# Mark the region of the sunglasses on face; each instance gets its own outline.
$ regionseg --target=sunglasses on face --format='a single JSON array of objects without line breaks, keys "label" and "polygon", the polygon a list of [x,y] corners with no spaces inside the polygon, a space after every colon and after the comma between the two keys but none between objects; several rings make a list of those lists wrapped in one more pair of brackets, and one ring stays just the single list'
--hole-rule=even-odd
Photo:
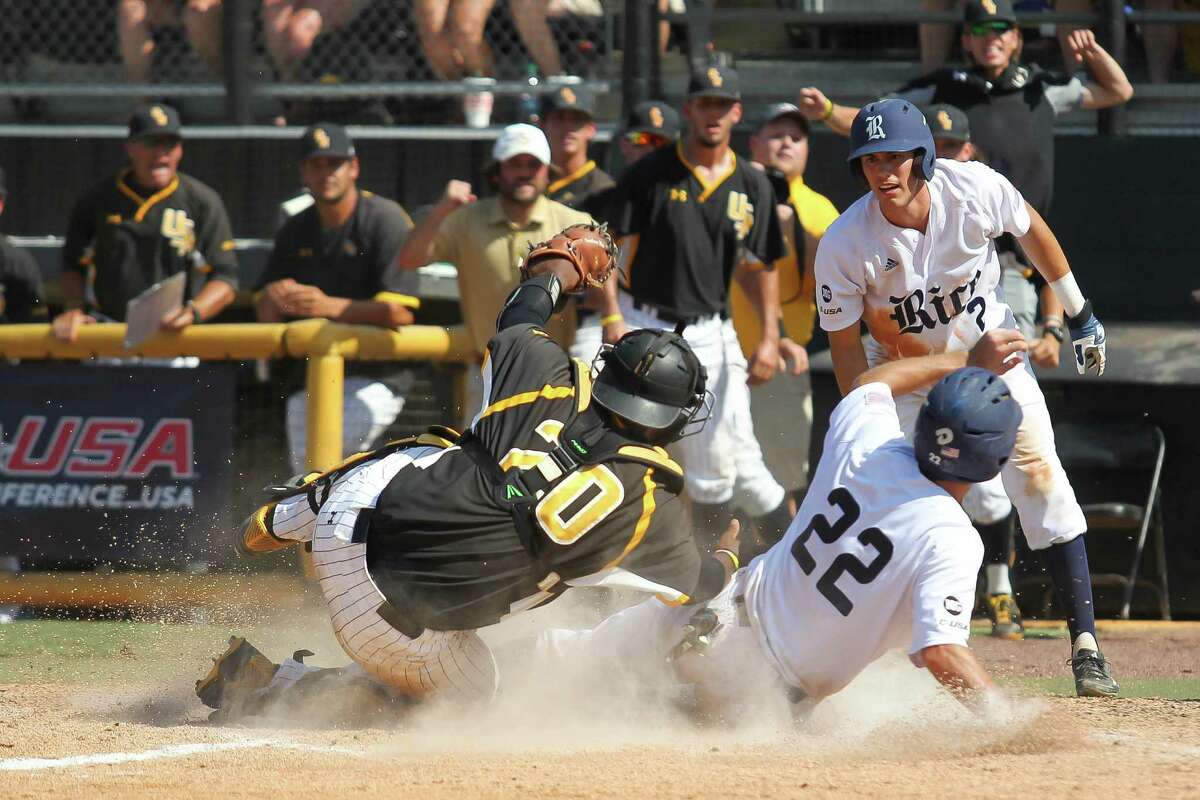
[{"label": "sunglasses on face", "polygon": [[971,24],[968,29],[971,35],[982,37],[992,33],[998,35],[1002,35],[1015,27],[1007,21],[991,21]]},{"label": "sunglasses on face", "polygon": [[651,133],[643,132],[631,132],[626,134],[625,138],[631,144],[635,146],[661,147],[669,142],[666,138]]}]

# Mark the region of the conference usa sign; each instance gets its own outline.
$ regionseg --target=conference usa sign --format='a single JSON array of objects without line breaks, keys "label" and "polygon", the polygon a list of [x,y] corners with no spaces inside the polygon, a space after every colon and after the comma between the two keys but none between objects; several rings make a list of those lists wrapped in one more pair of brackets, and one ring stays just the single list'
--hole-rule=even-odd
[{"label": "conference usa sign", "polygon": [[128,556],[140,550],[139,536],[151,532],[181,542],[188,528],[228,502],[234,392],[231,370],[222,366],[181,369],[154,367],[25,364],[0,370],[0,520],[0,551],[13,549],[12,537],[20,538],[18,551],[57,551],[59,556],[97,556],[83,532],[103,530],[113,533],[105,542]]}]

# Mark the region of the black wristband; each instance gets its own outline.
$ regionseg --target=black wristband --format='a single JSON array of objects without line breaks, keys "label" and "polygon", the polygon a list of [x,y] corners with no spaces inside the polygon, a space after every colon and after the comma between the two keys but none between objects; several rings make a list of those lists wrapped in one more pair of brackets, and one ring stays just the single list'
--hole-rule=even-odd
[{"label": "black wristband", "polygon": [[1086,301],[1078,314],[1074,316],[1068,316],[1067,319],[1068,326],[1073,330],[1081,327],[1093,314],[1091,301]]},{"label": "black wristband", "polygon": [[198,307],[194,301],[190,300],[186,304],[191,310],[193,318],[193,324],[199,324],[204,322]]},{"label": "black wristband", "polygon": [[789,338],[789,335],[782,317],[777,320],[778,327],[778,331],[780,339]]}]

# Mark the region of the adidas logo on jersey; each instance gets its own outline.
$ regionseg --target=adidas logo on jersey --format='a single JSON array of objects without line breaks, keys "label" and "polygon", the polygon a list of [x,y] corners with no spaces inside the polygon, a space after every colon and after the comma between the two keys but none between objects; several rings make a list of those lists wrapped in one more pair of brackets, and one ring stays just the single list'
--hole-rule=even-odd
[{"label": "adidas logo on jersey", "polygon": [[883,268],[883,272],[888,272],[895,268],[899,263],[896,259],[892,258],[887,258],[886,262]]}]

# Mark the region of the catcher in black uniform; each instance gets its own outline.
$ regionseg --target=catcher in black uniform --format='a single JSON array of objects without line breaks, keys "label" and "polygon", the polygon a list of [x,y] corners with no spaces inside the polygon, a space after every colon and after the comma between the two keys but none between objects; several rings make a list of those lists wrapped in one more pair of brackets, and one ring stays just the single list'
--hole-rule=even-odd
[{"label": "catcher in black uniform", "polygon": [[[526,279],[509,295],[482,364],[486,400],[463,435],[443,428],[354,457],[326,474],[304,476],[251,516],[242,532],[245,551],[265,552],[304,542],[311,544],[314,565],[340,643],[362,671],[397,695],[419,697],[435,694],[489,700],[497,688],[496,661],[475,630],[550,601],[572,585],[643,589],[672,604],[703,602],[718,593],[736,568],[737,526],[731,525],[713,556],[699,552],[678,499],[684,473],[661,447],[701,427],[711,403],[702,366],[680,336],[666,331],[636,330],[599,354],[605,366],[593,383],[590,366],[572,359],[546,335],[543,326],[567,293],[603,282],[613,268],[614,245],[604,228],[579,224],[531,250],[523,269]],[[321,679],[323,674],[291,658],[276,666],[237,636],[196,691],[210,707],[240,705]]]}]

